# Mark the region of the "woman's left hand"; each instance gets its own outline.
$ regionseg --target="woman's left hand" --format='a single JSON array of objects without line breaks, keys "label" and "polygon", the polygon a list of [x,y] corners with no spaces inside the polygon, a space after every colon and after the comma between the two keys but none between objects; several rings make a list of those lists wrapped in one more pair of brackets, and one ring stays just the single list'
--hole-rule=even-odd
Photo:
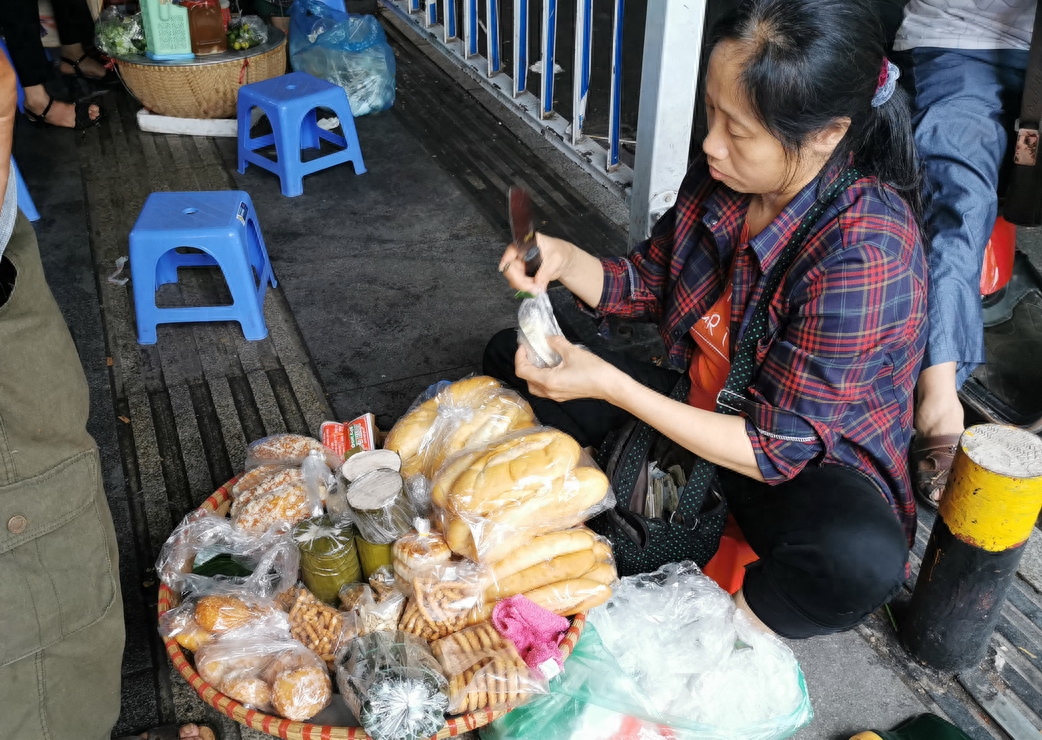
[{"label": "woman's left hand", "polygon": [[520,345],[515,356],[515,371],[518,377],[527,381],[530,392],[537,396],[543,397],[559,402],[583,398],[608,400],[609,389],[613,381],[624,374],[615,367],[594,354],[571,343],[562,336],[548,336],[549,346],[562,356],[562,362],[552,368],[540,368],[531,363],[524,347]]}]

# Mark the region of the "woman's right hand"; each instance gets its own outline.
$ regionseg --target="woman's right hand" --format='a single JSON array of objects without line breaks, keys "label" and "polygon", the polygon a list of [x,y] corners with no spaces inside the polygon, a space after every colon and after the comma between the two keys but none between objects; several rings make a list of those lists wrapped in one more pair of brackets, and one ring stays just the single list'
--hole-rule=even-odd
[{"label": "woman's right hand", "polygon": [[534,277],[528,277],[525,272],[524,250],[513,244],[508,245],[500,261],[499,270],[513,289],[534,294],[545,292],[550,282],[557,280],[564,281],[572,262],[572,257],[578,249],[573,243],[536,232],[535,243],[540,249],[542,265]]}]

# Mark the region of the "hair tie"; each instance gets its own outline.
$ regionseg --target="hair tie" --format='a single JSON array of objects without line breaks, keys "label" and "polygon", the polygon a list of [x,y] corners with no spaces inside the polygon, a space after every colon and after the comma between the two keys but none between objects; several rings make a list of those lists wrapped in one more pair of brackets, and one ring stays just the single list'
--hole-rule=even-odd
[{"label": "hair tie", "polygon": [[892,63],[889,59],[884,57],[877,82],[877,86],[874,94],[871,100],[871,106],[877,108],[889,101],[895,91],[897,82],[900,76],[900,71],[896,65]]}]

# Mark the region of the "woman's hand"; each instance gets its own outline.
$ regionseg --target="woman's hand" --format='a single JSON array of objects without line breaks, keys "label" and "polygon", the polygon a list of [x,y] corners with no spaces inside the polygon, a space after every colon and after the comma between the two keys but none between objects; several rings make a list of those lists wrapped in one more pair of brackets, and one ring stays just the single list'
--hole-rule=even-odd
[{"label": "woman's hand", "polygon": [[516,244],[509,244],[500,261],[499,270],[515,290],[536,294],[545,291],[550,282],[564,278],[572,262],[572,254],[579,249],[569,242],[536,232],[535,243],[540,249],[542,264],[535,277],[528,277],[525,273],[524,253]]},{"label": "woman's hand", "polygon": [[529,389],[532,394],[559,402],[583,398],[607,400],[611,386],[621,379],[629,379],[626,375],[612,365],[592,353],[573,344],[561,336],[548,336],[548,343],[562,358],[562,362],[551,368],[540,368],[531,363],[524,347],[519,346],[515,359],[515,370],[518,377],[528,382]]}]

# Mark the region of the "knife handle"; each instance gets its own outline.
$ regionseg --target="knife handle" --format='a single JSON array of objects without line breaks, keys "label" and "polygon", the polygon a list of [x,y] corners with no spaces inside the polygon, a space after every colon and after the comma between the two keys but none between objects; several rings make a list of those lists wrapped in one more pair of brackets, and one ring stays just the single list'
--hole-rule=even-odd
[{"label": "knife handle", "polygon": [[526,277],[534,278],[538,271],[542,265],[541,249],[537,246],[532,246],[525,254],[523,258]]}]

